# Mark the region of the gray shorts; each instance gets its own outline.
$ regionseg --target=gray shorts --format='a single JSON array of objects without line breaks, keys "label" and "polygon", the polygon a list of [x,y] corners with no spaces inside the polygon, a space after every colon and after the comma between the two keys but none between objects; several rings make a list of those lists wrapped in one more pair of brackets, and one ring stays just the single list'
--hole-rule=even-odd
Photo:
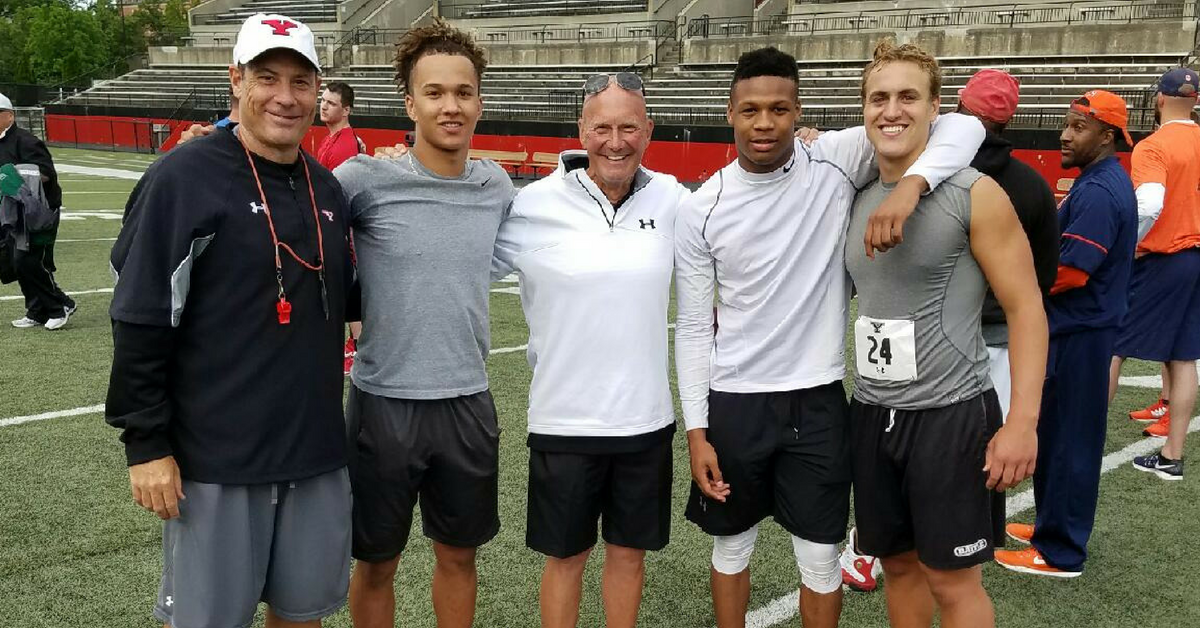
[{"label": "gray shorts", "polygon": [[351,535],[351,493],[347,470],[343,468],[318,476],[292,482],[249,485],[221,485],[183,481],[184,500],[180,501],[180,517],[163,524],[163,574],[154,616],[175,628],[242,628],[251,625],[259,602],[265,602],[280,619],[296,622],[314,621],[336,612],[346,601],[349,579]]}]

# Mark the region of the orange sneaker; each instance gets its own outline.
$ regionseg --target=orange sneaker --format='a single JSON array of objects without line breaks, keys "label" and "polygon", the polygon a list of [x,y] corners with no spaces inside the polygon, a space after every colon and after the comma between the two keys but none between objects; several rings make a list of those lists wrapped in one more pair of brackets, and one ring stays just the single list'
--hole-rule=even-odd
[{"label": "orange sneaker", "polygon": [[1129,412],[1130,419],[1134,421],[1145,422],[1153,422],[1159,420],[1169,412],[1169,408],[1160,397],[1157,402],[1145,408]]},{"label": "orange sneaker", "polygon": [[1165,413],[1160,419],[1146,427],[1143,431],[1143,435],[1150,437],[1164,439],[1168,437],[1170,422],[1170,413]]},{"label": "orange sneaker", "polygon": [[1031,547],[1023,550],[997,550],[994,555],[995,561],[1005,568],[1016,572],[1060,578],[1073,578],[1081,575],[1082,571],[1067,571],[1056,568],[1047,564],[1037,549]]},{"label": "orange sneaker", "polygon": [[1034,531],[1034,525],[1030,524],[1016,523],[1008,523],[1005,529],[1008,537],[1020,543],[1028,545],[1031,541]]}]

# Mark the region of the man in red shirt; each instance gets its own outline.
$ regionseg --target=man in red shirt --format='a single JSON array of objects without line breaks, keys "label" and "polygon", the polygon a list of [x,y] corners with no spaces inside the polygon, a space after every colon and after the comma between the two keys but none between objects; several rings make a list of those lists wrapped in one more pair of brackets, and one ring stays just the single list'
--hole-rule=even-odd
[{"label": "man in red shirt", "polygon": [[[355,155],[366,152],[365,146],[355,134],[349,122],[354,99],[354,89],[345,82],[333,81],[327,83],[321,98],[320,113],[321,121],[327,125],[329,133],[318,149],[317,157],[320,164],[331,171]],[[344,348],[344,374],[349,375],[356,353],[356,343],[362,329],[360,322],[349,322],[350,333]]]},{"label": "man in red shirt", "polygon": [[328,126],[329,135],[319,147],[317,156],[320,163],[331,171],[345,161],[360,153],[366,152],[350,125],[349,120],[354,99],[354,89],[346,83],[335,81],[327,84],[322,96],[320,110],[321,121]]}]

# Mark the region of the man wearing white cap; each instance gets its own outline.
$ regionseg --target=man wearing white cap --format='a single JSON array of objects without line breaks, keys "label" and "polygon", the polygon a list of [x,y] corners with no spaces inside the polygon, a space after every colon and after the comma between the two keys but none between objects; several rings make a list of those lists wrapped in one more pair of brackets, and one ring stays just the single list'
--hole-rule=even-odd
[{"label": "man wearing white cap", "polygon": [[350,488],[346,467],[340,360],[344,326],[345,294],[350,276],[344,196],[335,178],[298,147],[313,120],[320,87],[319,65],[310,29],[284,16],[257,14],[242,25],[229,73],[241,120],[235,131],[198,138],[164,156],[148,170],[131,195],[111,261],[118,278],[112,304],[114,355],[105,420],[122,431],[134,500],[163,519],[163,574],[154,616],[176,628],[226,628],[251,624],[260,601],[267,604],[266,627],[316,627],[347,600],[350,555]]},{"label": "man wearing white cap", "polygon": [[[12,321],[12,326],[20,329],[42,327],[51,330],[61,329],[75,310],[77,304],[60,289],[55,280],[54,245],[57,234],[57,225],[50,229],[31,233],[27,250],[17,250],[14,262],[18,282],[25,299],[26,311],[24,317]],[[52,158],[43,141],[28,131],[17,126],[12,101],[0,93],[0,165],[13,164],[32,164],[37,166],[41,174],[42,188],[51,210],[57,211],[62,202],[62,192]]]}]

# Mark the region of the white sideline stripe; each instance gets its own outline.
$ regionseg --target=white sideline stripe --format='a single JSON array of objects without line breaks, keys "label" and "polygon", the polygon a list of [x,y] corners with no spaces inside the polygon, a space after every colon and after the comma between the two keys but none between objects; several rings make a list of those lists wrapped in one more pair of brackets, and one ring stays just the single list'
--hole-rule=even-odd
[{"label": "white sideline stripe", "polygon": [[[1162,379],[1161,375],[1155,375],[1153,376],[1135,376],[1121,377],[1119,381],[1120,385],[1145,388],[1162,388]],[[1200,361],[1197,364],[1197,373],[1200,377]]]},{"label": "white sideline stripe", "polygon": [[1119,384],[1123,386],[1128,386],[1142,388],[1162,388],[1162,378],[1160,374],[1155,376],[1134,376],[1120,377]]},{"label": "white sideline stripe", "polygon": [[54,243],[69,243],[92,242],[112,242],[117,240],[117,238],[114,237],[110,238],[102,238],[80,239],[56,239]]},{"label": "white sideline stripe", "polygon": [[[0,419],[0,427],[4,427],[31,422],[90,414],[103,412],[105,405],[94,405],[60,411],[48,412],[39,414]],[[490,351],[491,355],[514,353],[527,350],[528,345],[518,345],[520,346],[496,348]]]},{"label": "white sideline stripe", "polygon": [[[1146,438],[1140,441],[1135,442],[1118,451],[1106,455],[1102,460],[1101,473],[1106,473],[1130,461],[1136,456],[1146,455],[1153,452],[1161,447],[1165,441],[1157,438]],[[1010,516],[1023,512],[1034,506],[1034,499],[1032,490],[1028,490],[1008,498],[1006,505],[1006,513]],[[1200,415],[1189,423],[1188,433],[1200,431]]]},{"label": "white sideline stripe", "polygon": [[[74,296],[94,294],[113,293],[113,288],[102,289],[66,292],[65,294],[69,296]],[[8,296],[0,296],[0,301],[7,301],[24,300],[24,295],[10,295]]]},{"label": "white sideline stripe", "polygon": [[66,410],[42,413],[40,414],[16,417],[0,420],[0,427],[4,427],[37,421],[104,412],[104,405],[95,405]]},{"label": "white sideline stripe", "polygon": [[[794,617],[798,610],[798,591],[794,591],[773,600],[764,606],[748,613],[746,617],[746,628],[768,628],[782,623]],[[1107,473],[1132,461],[1135,456],[1146,455],[1160,448],[1165,441],[1155,438],[1145,438],[1107,455],[1102,459],[1101,474]],[[1006,515],[1009,519],[1034,507],[1033,489],[1028,489],[1010,497],[1006,500]],[[1189,432],[1200,431],[1200,416],[1196,416],[1189,424]]]},{"label": "white sideline stripe", "polygon": [[56,166],[56,171],[63,173],[80,174],[130,180],[139,180],[144,173],[140,171],[134,171],[121,169],[92,167],[68,163],[59,162]]},{"label": "white sideline stripe", "polygon": [[[68,296],[95,294],[112,293],[113,288],[105,288],[100,289],[66,292]],[[494,293],[511,294],[519,294],[519,290],[512,288],[497,288],[490,291]],[[115,238],[102,238],[93,240],[60,240],[57,242],[75,242],[98,241],[115,241]],[[0,301],[6,301],[21,300],[25,297],[21,295],[10,295],[8,296],[0,296]]]}]

